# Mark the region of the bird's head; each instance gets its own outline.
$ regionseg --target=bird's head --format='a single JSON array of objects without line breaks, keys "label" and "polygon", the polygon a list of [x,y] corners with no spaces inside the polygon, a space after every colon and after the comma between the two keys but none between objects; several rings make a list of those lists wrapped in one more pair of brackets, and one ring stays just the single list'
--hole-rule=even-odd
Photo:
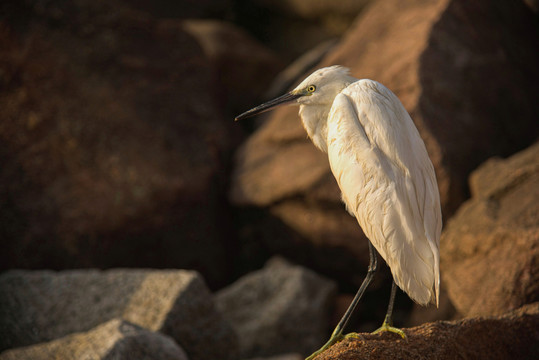
[{"label": "bird's head", "polygon": [[319,69],[310,75],[304,80],[293,90],[275,99],[271,100],[256,107],[236,117],[235,120],[238,120],[253,116],[272,109],[280,105],[288,103],[296,103],[302,105],[325,105],[330,106],[338,93],[351,83],[358,80],[349,75],[349,69],[337,65]]},{"label": "bird's head", "polygon": [[350,84],[357,80],[350,75],[349,69],[338,65],[334,66],[321,68],[310,75],[304,80],[294,89],[290,92],[291,94],[300,95],[297,99],[297,103],[307,105],[311,104],[316,105],[331,105],[333,102],[337,94]]}]

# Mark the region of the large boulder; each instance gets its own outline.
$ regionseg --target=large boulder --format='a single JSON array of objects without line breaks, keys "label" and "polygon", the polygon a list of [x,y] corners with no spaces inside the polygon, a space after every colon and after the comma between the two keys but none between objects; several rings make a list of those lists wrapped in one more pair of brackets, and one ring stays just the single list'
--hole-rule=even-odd
[{"label": "large boulder", "polygon": [[[132,2],[109,1],[101,2],[83,0],[75,2],[7,1],[0,25],[0,87],[0,197],[1,237],[0,268],[145,267],[193,268],[201,271],[212,287],[226,283],[232,263],[230,254],[224,243],[232,238],[224,192],[228,177],[228,159],[241,134],[240,128],[234,125],[231,114],[225,117],[226,108],[222,94],[238,101],[238,93],[247,90],[246,78],[237,77],[232,88],[230,79],[220,79],[219,74],[240,66],[248,78],[272,76],[278,64],[273,56],[237,28],[218,23],[207,32],[192,30],[196,28],[191,21],[162,19],[129,6]],[[243,44],[212,51],[215,37]],[[148,2],[136,2],[142,10]]]},{"label": "large boulder", "polygon": [[307,354],[315,350],[317,345],[324,341],[328,331],[327,324],[336,289],[335,284],[305,268],[292,265],[279,258],[272,258],[263,269],[244,276],[231,285],[219,291],[216,295],[216,305],[223,315],[231,324],[238,334],[241,358],[264,357],[294,352]]},{"label": "large boulder", "polygon": [[212,75],[219,86],[213,90],[217,95],[220,104],[225,108],[228,120],[232,121],[233,117],[243,110],[247,104],[251,105],[265,93],[272,80],[283,66],[275,54],[257,42],[245,31],[230,23],[214,20],[191,19],[182,21],[182,28],[197,40],[212,65]]},{"label": "large boulder", "polygon": [[142,359],[165,360],[189,360],[184,351],[169,337],[159,333],[150,331],[119,319],[113,319],[87,332],[69,335],[52,341],[6,351],[0,354],[0,360],[14,360],[27,359],[38,360],[61,359],[86,359],[105,360],[109,359],[120,360]]},{"label": "large boulder", "polygon": [[494,158],[489,160],[473,173],[470,179],[472,198],[461,206],[456,214],[448,223],[441,240],[441,261],[443,280],[453,303],[461,315],[470,316],[500,314],[534,301],[539,301],[539,220],[539,142],[529,148],[506,159]]},{"label": "large boulder", "polygon": [[[212,297],[199,274],[193,271],[177,270],[118,270],[105,271],[85,270],[56,272],[46,271],[10,271],[0,275],[0,350],[50,341],[77,332],[84,332],[112,319],[119,318],[151,331],[160,332],[171,337],[186,351],[190,360],[236,359],[238,350],[237,338],[231,327],[215,309]],[[211,341],[212,347],[206,346]]]},{"label": "large boulder", "polygon": [[[472,3],[464,0],[408,1],[373,1],[360,16],[341,42],[317,67],[339,64],[349,67],[355,77],[375,79],[383,83],[396,93],[412,116],[425,142],[437,174],[444,214],[449,216],[467,196],[466,180],[469,173],[483,161],[494,154],[508,155],[530,144],[538,135],[539,104],[536,94],[536,85],[539,79],[536,24],[532,14],[521,2],[498,2],[480,1]],[[314,243],[337,247],[343,245],[354,253],[367,254],[366,243],[340,203],[340,193],[330,172],[326,156],[310,144],[298,118],[296,107],[286,107],[273,112],[265,124],[254,133],[237,153],[230,197],[233,203],[240,206],[268,207],[271,213],[292,229]],[[339,240],[326,236],[337,225],[348,235],[338,235]],[[310,213],[323,213],[327,224],[316,222],[319,217]],[[337,219],[345,225],[338,225],[333,219]],[[367,260],[364,255],[357,258]]]},{"label": "large boulder", "polygon": [[383,333],[378,335],[360,334],[362,339],[346,339],[316,357],[316,360],[342,360],[375,359],[379,360],[394,359],[433,359],[442,360],[465,359],[485,359],[494,360],[517,359],[539,359],[539,302],[523,307],[517,310],[498,317],[479,317],[454,321],[442,321],[426,324],[405,330],[407,341],[391,333]]}]

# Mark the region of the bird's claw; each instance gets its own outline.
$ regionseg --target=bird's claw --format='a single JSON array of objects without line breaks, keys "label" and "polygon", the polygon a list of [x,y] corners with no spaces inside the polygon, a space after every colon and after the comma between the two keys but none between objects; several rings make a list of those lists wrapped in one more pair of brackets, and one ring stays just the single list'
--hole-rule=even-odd
[{"label": "bird's claw", "polygon": [[399,335],[400,336],[405,340],[407,340],[406,333],[405,335],[404,331],[398,328],[392,326],[392,324],[391,320],[386,317],[386,318],[381,326],[373,332],[371,333],[373,334],[377,334],[383,332],[391,332]]},{"label": "bird's claw", "polygon": [[363,336],[358,333],[352,332],[353,333],[349,333],[344,336],[345,339],[353,338],[354,339],[358,339],[363,341],[365,340]]}]

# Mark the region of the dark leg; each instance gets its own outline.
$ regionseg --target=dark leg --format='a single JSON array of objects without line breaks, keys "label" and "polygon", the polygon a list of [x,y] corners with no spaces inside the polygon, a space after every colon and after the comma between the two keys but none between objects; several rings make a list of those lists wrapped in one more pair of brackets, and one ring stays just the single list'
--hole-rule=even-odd
[{"label": "dark leg", "polygon": [[376,251],[369,240],[369,252],[370,260],[367,274],[354,298],[333,332],[328,342],[320,349],[308,357],[306,360],[310,360],[312,359],[330,347],[344,338],[343,331],[347,325],[354,311],[368,286],[371,282],[378,268],[378,264],[377,260]]},{"label": "dark leg", "polygon": [[396,328],[392,326],[392,315],[393,309],[396,293],[397,287],[395,282],[393,280],[389,303],[385,319],[381,327],[374,331],[373,334],[386,331],[395,333],[399,335],[404,339],[406,339],[405,333],[400,329]]},{"label": "dark leg", "polygon": [[393,310],[397,287],[395,281],[392,282],[392,287],[391,291],[390,298],[386,315],[386,319],[391,319]]},{"label": "dark leg", "polygon": [[377,258],[376,251],[369,240],[369,252],[370,260],[367,274],[359,289],[347,310],[336,327],[333,333],[334,334],[342,333],[349,321],[351,316],[353,313],[365,291],[371,282],[378,268]]}]

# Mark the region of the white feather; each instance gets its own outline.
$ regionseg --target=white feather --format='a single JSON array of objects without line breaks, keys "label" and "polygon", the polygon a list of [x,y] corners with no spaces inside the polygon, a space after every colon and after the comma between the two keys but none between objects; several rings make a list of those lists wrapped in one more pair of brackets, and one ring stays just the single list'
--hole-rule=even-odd
[{"label": "white feather", "polygon": [[331,169],[339,185],[348,211],[355,216],[366,235],[389,266],[397,285],[422,306],[432,302],[438,305],[439,293],[439,239],[441,231],[441,219],[440,202],[434,170],[423,142],[410,117],[397,97],[383,85],[371,80],[360,80],[351,84],[336,96],[327,119],[327,147]]}]

